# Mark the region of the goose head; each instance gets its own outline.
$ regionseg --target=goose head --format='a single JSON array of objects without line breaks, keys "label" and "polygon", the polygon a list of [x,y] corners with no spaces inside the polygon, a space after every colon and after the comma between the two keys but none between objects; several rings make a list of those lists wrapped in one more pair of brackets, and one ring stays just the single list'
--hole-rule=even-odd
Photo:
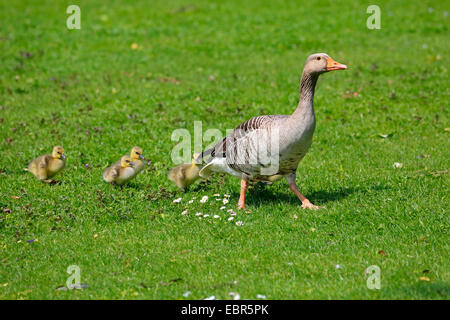
[{"label": "goose head", "polygon": [[143,151],[141,147],[136,146],[131,149],[131,151],[130,156],[132,160],[132,161],[141,159],[142,160],[146,158],[142,155]]},{"label": "goose head", "polygon": [[59,146],[55,146],[53,149],[52,153],[52,157],[55,159],[59,159],[64,160],[66,157],[64,153],[64,151],[63,147]]},{"label": "goose head", "polygon": [[129,167],[133,167],[134,164],[133,161],[132,161],[130,156],[126,155],[121,158],[121,167],[125,168]]},{"label": "goose head", "polygon": [[343,64],[337,62],[326,54],[324,53],[317,53],[308,57],[305,64],[304,68],[305,72],[319,74],[324,73],[330,71],[339,70],[343,70],[347,69],[347,66]]}]

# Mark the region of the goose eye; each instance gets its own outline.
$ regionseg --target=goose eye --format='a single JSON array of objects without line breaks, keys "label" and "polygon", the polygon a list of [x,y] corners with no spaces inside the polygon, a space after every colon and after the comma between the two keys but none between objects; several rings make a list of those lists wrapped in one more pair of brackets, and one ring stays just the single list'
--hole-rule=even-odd
[{"label": "goose eye", "polygon": [[137,151],[136,154],[139,154]]},{"label": "goose eye", "polygon": [[317,60],[321,60],[321,58],[319,57],[317,57]]},{"label": "goose eye", "polygon": [[127,163],[129,163],[129,160],[126,160]]}]

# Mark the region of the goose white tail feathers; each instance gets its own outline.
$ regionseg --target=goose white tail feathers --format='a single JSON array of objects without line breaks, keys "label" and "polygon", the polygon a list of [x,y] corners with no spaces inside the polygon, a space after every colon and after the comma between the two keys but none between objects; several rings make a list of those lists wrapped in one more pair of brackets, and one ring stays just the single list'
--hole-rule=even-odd
[{"label": "goose white tail feathers", "polygon": [[221,172],[229,174],[235,176],[240,177],[243,175],[232,168],[227,164],[226,158],[213,158],[212,160],[201,169],[199,173],[200,177],[206,179],[211,176],[214,172]]}]

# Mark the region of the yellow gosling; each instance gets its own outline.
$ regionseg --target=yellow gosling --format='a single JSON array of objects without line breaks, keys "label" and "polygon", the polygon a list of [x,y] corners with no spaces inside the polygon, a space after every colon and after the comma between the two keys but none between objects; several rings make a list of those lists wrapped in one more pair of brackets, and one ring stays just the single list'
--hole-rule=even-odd
[{"label": "yellow gosling", "polygon": [[132,161],[130,156],[126,155],[120,159],[120,163],[116,163],[106,169],[103,173],[103,177],[106,182],[117,185],[122,185],[129,181],[135,176],[135,169],[133,168],[134,162]]},{"label": "yellow gosling", "polygon": [[136,146],[131,149],[130,156],[134,164],[133,168],[135,169],[136,174],[143,170],[145,167],[145,163],[143,160],[146,158],[143,156],[143,152],[142,148]]},{"label": "yellow gosling", "polygon": [[167,177],[172,181],[182,190],[186,189],[188,187],[201,177],[199,175],[200,169],[200,165],[195,162],[196,155],[195,154],[191,164],[181,164],[171,169]]},{"label": "yellow gosling", "polygon": [[38,157],[31,162],[28,167],[28,171],[35,175],[38,179],[47,183],[47,179],[51,178],[54,176],[65,167],[65,158],[66,158],[63,147],[59,146],[55,146],[53,149],[52,154],[48,154],[42,155]]}]

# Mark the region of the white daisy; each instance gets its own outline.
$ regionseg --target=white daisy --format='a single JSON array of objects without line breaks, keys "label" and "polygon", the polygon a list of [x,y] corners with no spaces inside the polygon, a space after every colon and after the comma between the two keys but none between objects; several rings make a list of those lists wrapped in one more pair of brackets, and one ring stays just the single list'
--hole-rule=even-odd
[{"label": "white daisy", "polygon": [[402,168],[403,166],[403,164],[398,162],[395,162],[393,165],[394,168]]},{"label": "white daisy", "polygon": [[209,217],[209,214],[206,214],[202,216],[205,218]]},{"label": "white daisy", "polygon": [[257,299],[266,299],[266,296],[261,294],[258,294],[256,295]]},{"label": "white daisy", "polygon": [[220,194],[217,194],[217,193],[212,196],[216,197],[220,197]]},{"label": "white daisy", "polygon": [[185,215],[188,214],[188,210],[184,210],[181,214],[181,215]]},{"label": "white daisy", "polygon": [[202,214],[201,212],[198,212],[194,215],[199,216],[203,215]]},{"label": "white daisy", "polygon": [[233,220],[235,218],[233,217],[229,217],[228,220],[229,221]]},{"label": "white daisy", "polygon": [[228,194],[224,194],[224,197],[229,198],[231,196]]},{"label": "white daisy", "polygon": [[201,200],[199,201],[202,203],[206,203],[208,200],[208,196],[203,196]]},{"label": "white daisy", "polygon": [[224,198],[222,202],[224,203],[222,204],[226,204],[230,201],[228,199]]},{"label": "white daisy", "polygon": [[229,295],[229,296],[233,297],[233,300],[240,300],[240,296],[239,294],[234,292],[230,292]]},{"label": "white daisy", "polygon": [[192,204],[194,201],[195,200],[190,200],[189,199],[188,204]]},{"label": "white daisy", "polygon": [[192,294],[191,293],[190,291],[186,291],[183,295],[183,297],[187,297]]},{"label": "white daisy", "polygon": [[182,198],[176,198],[178,199],[174,199],[173,202],[174,203],[178,203],[182,201]]},{"label": "white daisy", "polygon": [[221,217],[219,215],[216,215],[212,216],[216,219]]},{"label": "white daisy", "polygon": [[237,221],[236,224],[238,226],[242,226],[243,224],[243,222],[241,221]]},{"label": "white daisy", "polygon": [[226,209],[226,206],[222,206],[221,208],[220,206],[220,210],[222,210]]}]

